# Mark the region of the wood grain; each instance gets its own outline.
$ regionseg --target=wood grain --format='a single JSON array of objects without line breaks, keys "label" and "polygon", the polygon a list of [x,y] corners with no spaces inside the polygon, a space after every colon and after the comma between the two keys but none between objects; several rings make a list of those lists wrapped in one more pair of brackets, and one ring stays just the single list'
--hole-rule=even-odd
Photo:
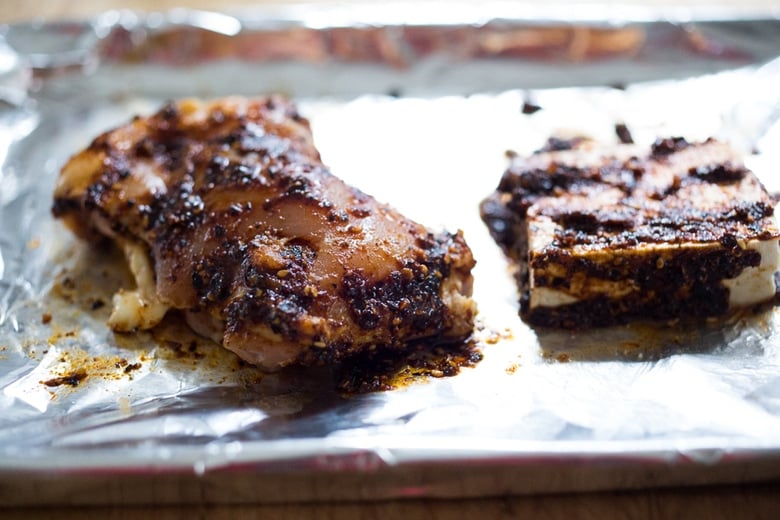
[{"label": "wood grain", "polygon": [[218,506],[205,504],[170,507],[151,506],[127,508],[112,507],[78,508],[23,508],[0,510],[0,516],[5,520],[28,518],[67,520],[86,519],[131,520],[253,519],[270,518],[285,520],[317,518],[321,520],[432,519],[507,519],[528,518],[539,519],[576,518],[582,520],[657,518],[701,519],[776,519],[780,514],[780,482],[747,486],[732,486],[588,494],[542,495],[474,500],[419,500],[355,503]]}]

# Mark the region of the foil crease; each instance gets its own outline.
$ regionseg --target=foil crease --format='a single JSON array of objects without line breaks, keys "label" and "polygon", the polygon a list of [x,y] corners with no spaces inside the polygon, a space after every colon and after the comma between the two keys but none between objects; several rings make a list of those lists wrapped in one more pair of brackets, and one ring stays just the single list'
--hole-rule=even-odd
[{"label": "foil crease", "polygon": [[[780,331],[776,309],[735,317],[727,323],[690,331],[613,329],[591,333],[534,333],[518,319],[515,288],[507,263],[479,219],[477,204],[495,187],[505,167],[504,150],[531,153],[551,134],[584,134],[612,143],[615,124],[625,122],[637,142],[648,143],[661,135],[725,139],[747,154],[747,161],[772,191],[780,191],[780,60],[776,59],[780,21],[774,19],[674,21],[655,19],[610,21],[533,20],[505,15],[477,19],[472,11],[437,23],[363,24],[324,9],[320,18],[296,10],[232,15],[179,10],[165,14],[107,13],[91,21],[3,28],[0,52],[0,473],[176,472],[200,475],[238,466],[257,471],[374,471],[417,464],[505,463],[521,466],[555,460],[564,471],[584,458],[630,465],[695,463],[706,469],[734,459],[752,461],[780,456]],[[159,106],[164,100],[188,96],[255,95],[281,91],[295,98],[313,127],[318,148],[335,174],[427,225],[464,230],[477,259],[475,294],[483,327],[476,335],[485,360],[451,378],[428,378],[391,391],[354,396],[339,395],[327,370],[291,369],[267,375],[240,363],[229,353],[173,325],[127,337],[112,334],[105,325],[112,291],[127,278],[110,252],[92,249],[71,236],[50,214],[52,190],[61,164],[100,132]],[[531,115],[520,110],[529,100],[543,109]]]}]

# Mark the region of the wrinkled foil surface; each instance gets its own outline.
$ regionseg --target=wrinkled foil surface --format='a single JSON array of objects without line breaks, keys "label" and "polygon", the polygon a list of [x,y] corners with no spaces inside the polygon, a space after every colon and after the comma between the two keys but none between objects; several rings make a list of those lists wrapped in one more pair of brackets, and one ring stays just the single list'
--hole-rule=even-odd
[{"label": "wrinkled foil surface", "polygon": [[[484,462],[519,468],[555,462],[562,472],[584,458],[627,466],[693,464],[706,471],[727,461],[775,461],[780,455],[780,319],[776,308],[737,316],[696,329],[621,327],[586,333],[534,333],[518,319],[516,290],[507,262],[479,219],[478,202],[495,188],[506,165],[505,150],[528,153],[541,147],[548,136],[582,134],[615,143],[615,123],[626,123],[636,142],[650,144],[657,136],[680,135],[696,140],[713,136],[731,142],[772,192],[780,190],[780,21],[774,19],[686,21],[653,19],[648,12],[634,21],[544,20],[522,18],[517,12],[454,12],[433,24],[418,11],[412,22],[362,24],[337,9],[255,11],[232,15],[186,11],[141,16],[130,12],[109,12],[89,22],[4,27],[0,43],[0,471],[3,475],[180,472],[199,476],[232,468],[271,471],[377,472],[415,464],[449,465],[455,470]],[[112,292],[128,279],[114,253],[78,242],[49,212],[59,167],[95,136],[137,114],[151,114],[168,98],[258,95],[272,92],[289,94],[311,122],[317,146],[334,174],[431,228],[463,229],[478,262],[474,273],[480,325],[475,337],[484,360],[452,377],[418,378],[391,391],[345,396],[335,390],[328,370],[294,368],[266,375],[172,322],[151,333],[115,335],[106,326]],[[780,477],[780,469],[751,472],[748,463],[741,480]],[[530,114],[521,110],[527,102],[542,108]],[[579,487],[569,482],[553,492]]]}]

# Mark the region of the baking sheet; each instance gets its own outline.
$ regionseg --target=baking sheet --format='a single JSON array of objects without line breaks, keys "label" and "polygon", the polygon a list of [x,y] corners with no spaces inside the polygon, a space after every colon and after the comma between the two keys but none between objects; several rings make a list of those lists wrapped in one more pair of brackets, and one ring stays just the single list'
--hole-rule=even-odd
[{"label": "baking sheet", "polygon": [[[773,191],[780,188],[775,171],[780,159],[780,23],[776,19],[678,22],[642,19],[631,23],[527,19],[454,12],[445,22],[363,25],[334,8],[318,19],[279,9],[275,18],[182,11],[144,17],[128,12],[110,12],[89,23],[6,27],[0,45],[0,405],[0,490],[4,503],[76,501],[170,501],[190,496],[163,497],[153,486],[212,488],[227,473],[235,486],[207,495],[219,502],[478,495],[723,482],[780,478],[780,344],[777,313],[773,308],[694,329],[623,327],[588,333],[534,333],[518,319],[515,288],[506,262],[479,219],[477,203],[494,189],[505,167],[505,149],[526,153],[539,148],[550,133],[582,133],[613,143],[615,123],[627,123],[637,143],[651,143],[659,134],[725,138],[748,155],[748,163]],[[97,134],[173,97],[264,93],[286,91],[311,121],[317,145],[333,173],[431,227],[463,230],[477,258],[475,296],[480,308],[480,328],[474,335],[484,360],[454,377],[417,379],[393,391],[341,396],[328,369],[294,369],[265,375],[171,321],[152,333],[113,335],[105,325],[111,293],[126,279],[115,254],[82,245],[50,217],[51,191],[61,164]],[[140,491],[135,495],[99,492],[105,476]],[[268,483],[318,477],[318,485],[286,491]],[[542,108],[531,115],[520,110],[528,101]],[[264,484],[251,493],[234,491],[249,484]],[[338,492],[323,482],[343,483]]]}]

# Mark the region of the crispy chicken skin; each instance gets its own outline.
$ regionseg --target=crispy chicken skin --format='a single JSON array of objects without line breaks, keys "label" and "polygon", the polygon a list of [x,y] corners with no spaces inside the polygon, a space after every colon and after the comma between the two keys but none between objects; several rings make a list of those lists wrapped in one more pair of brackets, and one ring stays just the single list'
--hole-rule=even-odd
[{"label": "crispy chicken skin", "polygon": [[271,370],[291,363],[314,364],[336,362],[357,351],[376,348],[402,348],[411,341],[423,339],[442,342],[463,340],[471,334],[476,307],[471,298],[473,258],[462,234],[434,233],[333,176],[321,162],[307,122],[291,102],[275,97],[251,99],[227,98],[207,103],[189,100],[168,104],[149,118],[136,117],[128,124],[102,134],[64,166],[55,190],[53,212],[81,237],[93,241],[107,236],[123,247],[139,288],[121,291],[115,296],[110,325],[119,332],[155,326],[169,308],[182,309],[194,330],[215,339],[247,361]]}]

